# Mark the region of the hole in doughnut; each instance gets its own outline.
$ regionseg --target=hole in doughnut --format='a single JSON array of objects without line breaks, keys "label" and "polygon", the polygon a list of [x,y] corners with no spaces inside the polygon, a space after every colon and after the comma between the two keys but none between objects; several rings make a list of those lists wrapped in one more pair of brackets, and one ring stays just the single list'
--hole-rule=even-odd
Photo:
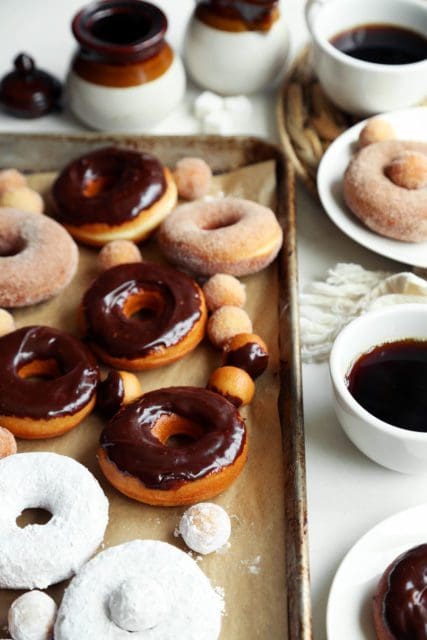
[{"label": "hole in doughnut", "polygon": [[130,296],[129,296],[123,305],[123,312],[128,319],[132,316],[137,315],[140,320],[147,320],[162,315],[165,309],[165,299],[161,296],[159,292],[142,291]]},{"label": "hole in doughnut", "polygon": [[206,231],[210,231],[225,228],[232,226],[240,221],[241,217],[235,213],[229,212],[228,214],[224,215],[221,219],[209,221],[201,225],[201,229]]},{"label": "hole in doughnut", "polygon": [[23,510],[21,514],[16,518],[16,523],[20,528],[24,528],[29,525],[37,524],[39,525],[43,525],[48,523],[52,517],[52,513],[45,509],[39,508],[29,508]]},{"label": "hole in doughnut", "polygon": [[200,425],[194,422],[176,414],[171,414],[162,417],[157,421],[151,432],[163,445],[173,447],[185,447],[201,437],[205,433]]},{"label": "hole in doughnut", "polygon": [[18,375],[23,379],[53,379],[62,375],[63,373],[60,368],[57,361],[54,359],[48,359],[44,360],[40,359],[36,359],[31,362],[21,367],[18,371]]},{"label": "hole in doughnut", "polygon": [[90,174],[90,177],[86,177],[84,182],[82,191],[84,196],[88,198],[92,198],[103,192],[110,190],[114,186],[118,180],[119,176],[119,172],[105,173],[107,174],[98,175]]},{"label": "hole in doughnut", "polygon": [[25,241],[22,238],[16,237],[14,238],[0,238],[0,257],[11,257],[16,255],[22,252],[26,245]]}]

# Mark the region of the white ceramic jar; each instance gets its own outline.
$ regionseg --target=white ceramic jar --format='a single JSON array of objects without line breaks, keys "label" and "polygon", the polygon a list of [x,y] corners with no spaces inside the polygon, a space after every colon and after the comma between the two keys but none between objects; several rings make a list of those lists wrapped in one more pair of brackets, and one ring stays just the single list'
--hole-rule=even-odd
[{"label": "white ceramic jar", "polygon": [[283,71],[289,48],[289,35],[287,26],[280,14],[278,0],[261,2],[253,0],[199,0],[188,26],[184,46],[184,57],[187,69],[196,83],[202,87],[223,95],[235,95],[256,92],[280,77]]},{"label": "white ceramic jar", "polygon": [[146,130],[159,122],[180,103],[185,93],[185,72],[181,60],[164,40],[167,27],[167,18],[159,8],[141,0],[108,0],[89,5],[76,15],[72,24],[73,33],[80,45],[72,61],[67,81],[66,98],[71,111],[84,123],[95,129],[107,131],[123,131]]}]

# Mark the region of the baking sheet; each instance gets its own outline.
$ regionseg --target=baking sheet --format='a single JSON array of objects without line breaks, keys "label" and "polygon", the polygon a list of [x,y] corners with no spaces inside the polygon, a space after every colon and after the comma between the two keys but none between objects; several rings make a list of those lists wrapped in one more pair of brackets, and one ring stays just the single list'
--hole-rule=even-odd
[{"label": "baking sheet", "polygon": [[[305,594],[301,602],[301,579],[304,583],[308,576],[304,546],[305,526],[299,531],[294,521],[286,532],[285,515],[285,481],[282,433],[278,408],[280,385],[284,374],[290,386],[298,384],[298,360],[292,323],[286,321],[293,301],[286,297],[284,301],[284,320],[279,328],[279,301],[283,296],[283,286],[279,296],[278,273],[276,263],[262,272],[242,279],[246,286],[248,300],[245,307],[253,321],[254,329],[267,342],[270,352],[269,369],[256,381],[257,391],[252,405],[242,410],[248,427],[249,441],[249,460],[242,474],[232,486],[214,500],[226,509],[232,520],[232,533],[229,548],[204,557],[192,553],[202,569],[224,596],[225,609],[221,639],[262,638],[302,638],[310,635],[295,635],[297,626],[310,634],[309,613]],[[126,498],[110,486],[98,469],[95,454],[103,421],[94,413],[73,431],[58,438],[35,442],[19,441],[19,451],[39,450],[56,452],[72,456],[87,466],[99,480],[110,501],[110,521],[104,541],[106,547],[137,538],[163,539],[186,550],[180,538],[173,536],[183,508],[163,508],[146,506]],[[242,196],[275,207],[278,193],[276,162],[271,159],[238,169],[242,153],[247,163],[273,155],[269,146],[258,143],[258,151],[247,140],[221,143],[215,145],[197,143],[197,139],[175,138],[179,143],[167,145],[166,139],[151,139],[144,147],[156,151],[164,161],[172,163],[184,155],[200,155],[206,158],[216,171],[228,170],[215,178],[212,193]],[[42,324],[56,326],[77,334],[77,309],[84,291],[98,272],[95,250],[81,247],[79,271],[75,279],[60,295],[49,302],[14,312],[17,325]],[[193,353],[177,363],[139,375],[143,391],[180,384],[204,386],[210,374],[220,363],[220,355],[206,340]],[[50,154],[39,153],[38,159],[33,158],[34,147],[22,136],[11,147],[9,166],[31,169],[58,169],[67,161],[92,147],[106,144],[97,137],[73,143],[72,137],[59,146],[54,144]],[[291,405],[282,387],[281,406],[288,409],[279,411],[289,430],[300,411],[300,388]],[[304,461],[299,450],[300,459],[291,461],[293,472],[290,479],[288,464],[286,472],[287,490],[295,492],[295,478],[304,480]],[[30,175],[30,184],[46,196],[54,175],[51,171]],[[163,262],[154,239],[140,246],[144,259]],[[0,624],[4,625],[8,605],[19,593],[3,590],[0,594]],[[301,486],[301,504],[291,500],[299,517],[305,512],[305,486]],[[48,590],[59,602],[64,584],[53,587]],[[290,590],[296,608],[288,617],[287,602]],[[285,344],[279,356],[278,337],[285,327]],[[291,457],[293,440],[284,439]],[[285,253],[284,267],[289,271],[289,257]],[[287,558],[285,552],[288,547],[293,559]],[[128,139],[124,143],[135,145],[134,140]],[[28,157],[24,148],[31,149]]]}]

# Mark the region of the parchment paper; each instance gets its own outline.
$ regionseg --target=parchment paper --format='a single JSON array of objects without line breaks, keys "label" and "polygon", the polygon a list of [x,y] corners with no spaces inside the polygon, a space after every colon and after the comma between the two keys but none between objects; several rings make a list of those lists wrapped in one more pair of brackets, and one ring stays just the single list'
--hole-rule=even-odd
[{"label": "parchment paper", "polygon": [[[272,265],[261,273],[243,278],[248,299],[245,307],[253,321],[254,329],[267,343],[270,351],[270,368],[256,381],[256,395],[251,406],[242,410],[248,428],[249,442],[249,460],[242,474],[228,490],[214,500],[226,509],[232,520],[232,533],[229,547],[208,556],[192,554],[215,587],[220,587],[225,603],[221,640],[281,639],[286,637],[285,533],[284,510],[284,481],[281,436],[277,409],[278,383],[277,375],[278,363],[278,290],[276,266]],[[67,435],[48,440],[18,442],[18,451],[53,451],[73,457],[88,467],[99,480],[110,501],[110,519],[103,546],[107,547],[137,538],[165,540],[188,552],[182,540],[173,535],[184,508],[150,507],[127,498],[111,487],[98,469],[95,453],[104,422],[94,413]],[[78,273],[71,284],[57,297],[45,303],[13,312],[18,327],[30,324],[43,324],[62,328],[77,335],[77,308],[85,289],[99,272],[96,261],[97,250],[80,247],[80,263]],[[186,384],[204,386],[210,374],[220,363],[220,354],[205,340],[194,352],[177,363],[139,375],[144,391],[169,386]],[[264,162],[214,178],[212,193],[231,194],[248,198],[273,206],[275,187],[274,162]],[[10,604],[21,592],[2,590],[0,594],[0,626],[7,627],[7,610]],[[29,183],[46,197],[54,174],[32,174]],[[141,246],[143,257],[148,260],[164,262],[153,239]],[[59,603],[66,582],[48,589]]]}]

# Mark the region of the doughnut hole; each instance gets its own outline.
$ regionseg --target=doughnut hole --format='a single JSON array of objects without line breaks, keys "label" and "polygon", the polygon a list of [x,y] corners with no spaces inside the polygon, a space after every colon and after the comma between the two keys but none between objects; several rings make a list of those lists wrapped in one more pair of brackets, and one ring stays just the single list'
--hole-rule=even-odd
[{"label": "doughnut hole", "polygon": [[421,189],[427,186],[427,155],[420,152],[407,150],[399,156],[391,161],[391,163],[384,168],[385,175],[396,185],[411,190]]},{"label": "doughnut hole", "polygon": [[53,628],[57,612],[57,607],[53,599],[45,593],[37,590],[33,590],[25,593],[16,599],[12,604],[9,610],[8,617],[9,632],[14,640],[51,640],[53,633]]},{"label": "doughnut hole", "polygon": [[237,367],[231,366],[223,366],[215,370],[211,375],[208,381],[207,387],[208,389],[220,394],[233,403],[237,407],[243,406],[248,404],[252,401],[255,391],[255,385],[252,379],[246,371]]},{"label": "doughnut hole", "polygon": [[134,242],[126,240],[114,240],[103,247],[99,253],[98,260],[99,265],[102,270],[106,270],[112,267],[121,264],[142,262],[142,257],[139,249]]},{"label": "doughnut hole", "polygon": [[189,548],[197,553],[205,555],[216,551],[222,547],[228,542],[231,532],[231,524],[230,519],[226,511],[218,505],[214,503],[203,502],[189,507],[183,514],[179,522],[178,531]]},{"label": "doughnut hole", "polygon": [[3,309],[0,309],[0,337],[7,334],[12,332],[15,328],[15,322],[13,316],[7,311]]},{"label": "doughnut hole", "polygon": [[40,194],[26,186],[22,186],[14,189],[6,190],[0,193],[0,206],[14,208],[25,212],[42,214],[44,210],[44,202]]},{"label": "doughnut hole", "polygon": [[391,140],[396,138],[395,129],[386,121],[378,117],[369,119],[359,134],[358,143],[358,148],[360,149],[374,143],[386,140]]},{"label": "doughnut hole", "polygon": [[13,434],[9,430],[5,428],[0,426],[0,459],[4,458],[17,452],[17,446],[15,438]]},{"label": "doughnut hole", "polygon": [[246,299],[245,287],[238,279],[231,275],[225,274],[215,274],[203,285],[203,290],[209,311],[214,311],[222,306],[229,305],[240,307],[244,306]]},{"label": "doughnut hole", "polygon": [[141,386],[137,377],[133,374],[129,372],[112,370],[108,374],[106,378],[98,384],[97,391],[97,408],[105,417],[111,417],[119,410],[121,406],[129,403],[141,396],[142,392]]},{"label": "doughnut hole", "polygon": [[236,335],[224,345],[223,356],[223,364],[238,367],[244,370],[254,379],[261,375],[268,366],[269,354],[267,346],[263,340],[257,334],[244,333]]},{"label": "doughnut hole", "polygon": [[211,316],[208,321],[207,330],[208,337],[213,345],[218,348],[222,348],[225,343],[238,333],[252,333],[252,323],[247,313],[239,307],[230,305],[226,305],[216,310]]},{"label": "doughnut hole", "polygon": [[167,610],[167,596],[161,584],[156,580],[147,576],[140,575],[124,580],[111,594],[108,603],[110,618],[119,628],[129,632],[148,631],[157,627],[164,617]]},{"label": "doughnut hole", "polygon": [[203,159],[191,157],[180,159],[177,164],[173,175],[178,191],[179,197],[189,200],[193,200],[201,198],[208,193],[211,184],[212,176],[212,172],[209,166]]},{"label": "doughnut hole", "polygon": [[12,169],[5,169],[0,171],[0,193],[8,190],[12,190],[21,187],[26,186],[26,178],[22,173],[15,169],[11,168]]}]

